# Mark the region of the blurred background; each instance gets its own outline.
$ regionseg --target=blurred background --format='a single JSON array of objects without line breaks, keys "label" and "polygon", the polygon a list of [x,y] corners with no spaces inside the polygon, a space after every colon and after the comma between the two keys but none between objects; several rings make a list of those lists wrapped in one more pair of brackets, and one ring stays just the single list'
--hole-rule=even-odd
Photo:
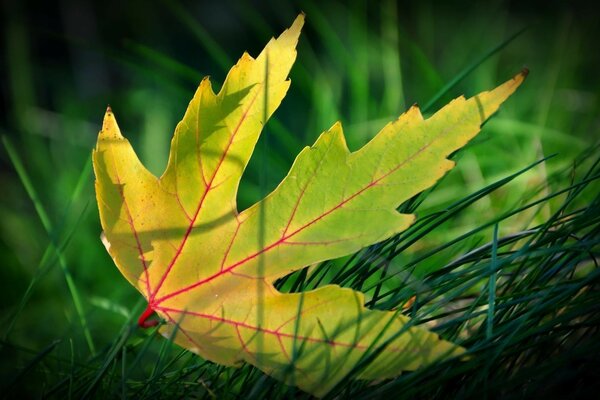
[{"label": "blurred background", "polygon": [[[493,88],[526,67],[531,71],[526,82],[467,148],[457,155],[458,166],[427,197],[416,213],[423,216],[553,153],[558,155],[480,201],[398,257],[400,263],[412,259],[435,244],[442,243],[571,179],[556,172],[572,165],[577,156],[598,141],[600,129],[600,64],[598,15],[593,7],[574,2],[468,1],[295,2],[275,1],[258,2],[158,1],[18,1],[2,0],[1,32],[0,131],[3,143],[0,149],[0,363],[3,384],[13,385],[32,361],[51,346],[54,356],[81,361],[113,340],[122,325],[140,305],[140,297],[117,271],[101,242],[90,157],[106,106],[110,104],[123,130],[150,171],[159,176],[165,167],[172,133],[202,77],[209,74],[217,89],[228,71],[245,50],[256,56],[271,36],[280,34],[302,10],[307,16],[291,78],[293,86],[266,129],[239,191],[239,209],[245,209],[271,190],[284,177],[297,153],[337,120],[341,120],[351,149],[356,150],[415,102],[429,115],[459,94],[471,95]],[[551,201],[543,206],[503,222],[499,229],[506,235],[542,220],[552,212]],[[437,268],[476,244],[477,236],[425,262],[419,267],[424,271]],[[264,159],[268,167],[266,184],[259,184]],[[90,329],[87,336],[82,332],[81,315]]]}]

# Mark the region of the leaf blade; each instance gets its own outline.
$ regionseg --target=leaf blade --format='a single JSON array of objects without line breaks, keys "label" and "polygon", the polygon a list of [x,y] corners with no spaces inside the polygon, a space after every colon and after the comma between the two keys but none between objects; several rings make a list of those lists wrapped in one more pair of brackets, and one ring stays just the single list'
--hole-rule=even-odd
[{"label": "leaf blade", "polygon": [[[369,310],[364,307],[364,297],[362,293],[332,285],[301,293],[283,294],[276,291],[265,282],[264,297],[260,303],[268,311],[261,327],[257,318],[258,303],[247,298],[228,299],[221,308],[213,312],[200,311],[207,308],[199,302],[186,302],[186,309],[175,306],[157,307],[159,313],[182,316],[178,329],[184,331],[174,339],[180,345],[221,364],[235,366],[241,361],[249,362],[268,374],[289,384],[294,384],[306,391],[319,397],[323,396],[351,371],[363,359],[383,345],[383,349],[358,376],[363,379],[380,379],[394,376],[405,370],[412,370],[447,357],[461,355],[465,351],[459,346],[441,339],[436,335],[421,327],[410,325],[408,317],[392,311]],[[161,332],[168,338],[173,332],[173,328],[169,326]],[[251,293],[256,289],[253,285],[246,283],[245,291]]]},{"label": "leaf blade", "polygon": [[348,150],[340,123],[323,133],[312,146],[301,151],[285,179],[272,193],[248,209],[238,214],[236,203],[237,187],[264,124],[281,102],[289,86],[288,74],[297,54],[295,49],[303,22],[302,14],[278,39],[273,39],[255,60],[246,53],[229,73],[221,90],[215,94],[207,77],[202,81],[174,135],[167,169],[159,179],[153,176],[141,165],[128,141],[122,135],[109,108],[94,153],[97,197],[108,249],[123,274],[148,299],[149,307],[142,317],[141,325],[153,309],[168,322],[160,332],[208,360],[237,367],[241,362],[250,362],[266,373],[321,397],[358,366],[369,360],[357,377],[365,379],[379,379],[465,352],[460,346],[446,341],[397,312],[365,309],[363,293],[331,285],[299,294],[282,294],[272,286],[275,280],[305,266],[351,253],[405,230],[414,220],[414,215],[397,212],[399,204],[432,185],[455,165],[446,158],[478,134],[481,126],[524,80],[526,71],[493,90],[467,99],[459,97],[425,121],[416,105],[380,131],[368,144],[354,153]]}]

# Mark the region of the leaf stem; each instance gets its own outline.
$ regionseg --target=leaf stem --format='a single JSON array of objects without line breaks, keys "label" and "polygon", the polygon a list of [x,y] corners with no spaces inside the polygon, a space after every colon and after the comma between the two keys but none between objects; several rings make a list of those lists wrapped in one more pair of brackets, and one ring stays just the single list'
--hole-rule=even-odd
[{"label": "leaf stem", "polygon": [[147,307],[145,310],[140,316],[138,320],[138,326],[142,328],[149,328],[158,325],[159,321],[157,320],[148,320],[148,318],[152,316],[155,311],[149,303]]}]

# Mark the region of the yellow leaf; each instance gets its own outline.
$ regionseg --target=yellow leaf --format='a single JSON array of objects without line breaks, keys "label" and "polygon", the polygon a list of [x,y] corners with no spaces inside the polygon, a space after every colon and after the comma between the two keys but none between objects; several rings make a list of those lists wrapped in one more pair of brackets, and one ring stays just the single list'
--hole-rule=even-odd
[{"label": "yellow leaf", "polygon": [[201,83],[173,137],[168,166],[160,179],[147,172],[127,140],[121,134],[112,111],[108,108],[93,156],[97,198],[108,251],[123,274],[148,300],[148,308],[140,319],[140,325],[150,325],[148,318],[155,310],[166,322],[160,331],[182,346],[213,362],[233,366],[247,361],[272,376],[318,396],[323,396],[360,363],[366,364],[356,377],[364,379],[384,379],[435,361],[462,354],[465,350],[414,324],[398,311],[382,311],[365,309],[363,293],[332,285],[302,293],[282,294],[273,287],[274,280],[313,263],[349,254],[405,230],[415,217],[395,211],[401,203],[434,184],[454,165],[446,157],[466,144],[479,132],[481,124],[512,94],[525,78],[525,71],[499,87],[469,99],[459,97],[425,121],[416,105],[384,128],[369,143],[355,153],[348,150],[339,122],[320,136],[314,145],[301,151],[285,179],[266,198],[240,213],[235,205],[239,182],[265,122],[283,100],[290,83],[287,77],[296,57],[296,46],[304,18],[301,14],[290,28],[269,43],[256,59],[245,53],[229,73],[219,94],[215,94],[207,77]]}]

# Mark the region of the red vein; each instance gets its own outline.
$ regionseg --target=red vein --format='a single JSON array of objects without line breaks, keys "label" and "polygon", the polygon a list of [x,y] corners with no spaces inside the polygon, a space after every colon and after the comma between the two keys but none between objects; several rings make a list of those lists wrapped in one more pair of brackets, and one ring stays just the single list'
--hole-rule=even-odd
[{"label": "red vein", "polygon": [[283,232],[284,237],[285,236],[294,218],[300,203],[309,185],[310,181],[310,179],[303,188],[300,193],[295,203],[290,216],[288,220],[287,224]]},{"label": "red vein", "polygon": [[155,300],[153,304],[157,305],[168,299],[183,293],[185,293],[195,288],[211,281],[221,276],[254,259],[264,253],[282,244],[286,243],[286,240],[295,235],[335,211],[372,186],[373,185],[369,185],[340,203],[320,216],[316,218],[289,234],[280,238],[280,239],[259,251],[250,255],[215,274],[209,277],[187,286]]},{"label": "red vein", "polygon": [[241,224],[241,223],[238,218],[237,215],[235,215],[237,223],[237,225],[234,233],[223,256],[221,263],[221,271],[223,270],[226,260],[239,231]]},{"label": "red vein", "polygon": [[281,336],[277,336],[277,338],[279,345],[282,350],[283,355],[287,358],[288,362],[292,363],[292,360],[287,351],[283,343]]},{"label": "red vein", "polygon": [[167,311],[165,314],[171,323],[172,323],[177,326],[177,330],[184,334],[188,340],[189,341],[200,350],[201,348],[202,350],[202,346],[198,343],[188,334],[186,330],[182,328],[180,323],[176,322],[170,315]]},{"label": "red vein", "polygon": [[177,176],[175,178],[175,192],[173,193],[166,191],[164,192],[167,194],[174,197],[176,200],[179,207],[183,213],[185,217],[189,222],[191,221],[191,217],[190,216],[187,212],[183,204],[179,195],[178,189]]},{"label": "red vein", "polygon": [[231,265],[227,268],[223,268],[217,273],[173,292],[158,299],[154,299],[154,304],[157,305],[168,299],[189,291],[224,275],[261,255],[282,244],[286,244],[286,240],[306,229],[342,207],[367,190],[377,185],[380,181],[384,179],[401,168],[431,146],[437,139],[445,135],[446,130],[430,142],[422,147],[408,158],[378,178],[373,180],[367,185],[339,203],[335,206],[289,234],[285,234],[276,241],[260,250]]},{"label": "red vein", "polygon": [[331,148],[331,143],[325,152],[322,156],[319,162],[312,172],[311,176],[307,179],[306,183],[302,189],[295,203],[285,228],[284,229],[282,236],[285,236],[288,231],[291,224],[295,216],[295,215],[308,187],[311,183],[316,175],[317,172],[321,166],[325,159]]},{"label": "red vein", "polygon": [[114,166],[115,174],[117,181],[117,187],[121,198],[123,203],[124,208],[126,212],[128,220],[126,222],[130,225],[130,229],[132,230],[136,242],[136,246],[138,251],[143,268],[146,282],[146,287],[147,293],[150,293],[150,287],[148,270],[147,265],[142,248],[138,233],[133,221],[133,217],[130,211],[123,189],[114,155],[114,152],[111,147],[112,158]]},{"label": "red vein", "polygon": [[239,329],[240,327],[256,331],[257,332],[275,336],[279,340],[284,338],[304,341],[314,343],[322,343],[330,345],[334,347],[338,346],[363,350],[368,348],[368,346],[355,343],[351,343],[341,342],[329,339],[324,339],[307,336],[301,336],[293,334],[280,332],[277,330],[269,329],[221,317],[213,315],[196,312],[165,307],[156,307],[156,309],[166,313],[171,312],[184,314],[204,318],[209,320],[227,324]]},{"label": "red vein", "polygon": [[237,335],[238,339],[240,342],[244,351],[252,358],[256,360],[255,356],[252,353],[248,348],[246,343],[243,338],[240,331],[239,326],[236,325],[235,328]]},{"label": "red vein", "polygon": [[264,282],[264,278],[251,276],[246,274],[234,272],[235,271],[229,271],[229,273],[235,276],[239,276],[247,279],[254,280],[263,280]]},{"label": "red vein", "polygon": [[334,300],[331,300],[327,301],[323,301],[312,306],[307,308],[302,307],[302,310],[294,316],[285,321],[276,328],[275,331],[279,331],[286,325],[294,321],[303,315],[303,314],[318,308],[333,301]]},{"label": "red vein", "polygon": [[[371,345],[364,345],[357,342],[350,343],[338,341],[328,338],[322,338],[285,333],[280,332],[279,328],[275,330],[249,324],[245,322],[241,322],[214,315],[165,307],[157,307],[156,309],[165,313],[172,323],[176,323],[173,318],[169,315],[170,312],[187,315],[190,315],[233,326],[236,330],[239,338],[240,336],[239,327],[270,335],[275,336],[286,357],[290,359],[283,343],[283,339],[299,340],[305,342],[325,344],[331,346],[334,351],[338,347],[342,347],[364,351],[375,348]],[[406,345],[399,347],[391,346],[389,342],[388,344],[384,344],[386,351],[407,353],[408,352],[414,353],[419,350],[418,348],[408,349]],[[179,329],[190,341],[199,348],[202,348],[179,324]],[[370,329],[363,333],[363,338],[374,330]],[[240,339],[243,347],[247,350],[246,343]],[[404,334],[410,334],[407,330]]]},{"label": "red vein", "polygon": [[181,254],[189,236],[194,227],[195,222],[199,214],[203,204],[221,167],[232,144],[234,139],[242,124],[246,119],[250,110],[260,91],[257,90],[249,105],[238,122],[230,137],[229,141],[220,158],[200,200],[190,223],[185,233],[181,243],[174,256],[160,280],[154,292],[150,294],[149,299],[150,303],[154,304],[155,296],[159,291],[177,260]]}]

